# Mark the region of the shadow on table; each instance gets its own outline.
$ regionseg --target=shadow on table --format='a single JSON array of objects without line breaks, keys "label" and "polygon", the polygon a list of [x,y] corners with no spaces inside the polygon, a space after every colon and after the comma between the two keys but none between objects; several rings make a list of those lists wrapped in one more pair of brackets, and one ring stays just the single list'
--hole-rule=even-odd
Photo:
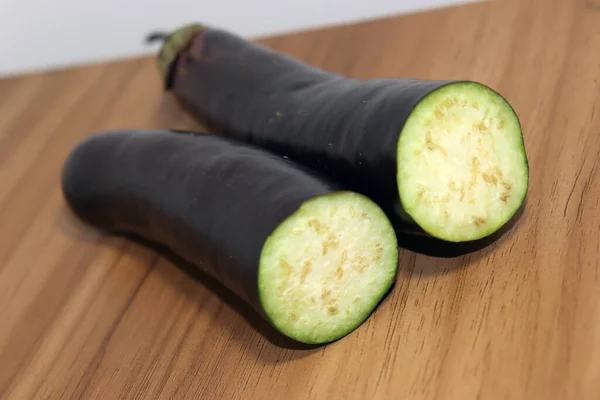
[{"label": "shadow on table", "polygon": [[[322,346],[311,345],[307,345],[293,340],[280,333],[268,322],[255,311],[251,306],[209,274],[202,271],[192,264],[184,260],[165,249],[158,249],[163,257],[167,259],[172,265],[182,271],[189,277],[201,284],[213,293],[224,303],[233,309],[249,322],[251,326],[275,346],[286,349],[301,350],[310,350],[318,348]],[[134,238],[129,239],[143,244],[144,242]],[[171,276],[166,274],[165,279],[169,280]]]},{"label": "shadow on table", "polygon": [[[136,254],[127,247],[127,241],[133,242],[155,251],[170,262],[173,267],[180,270],[193,280],[200,283],[217,296],[222,302],[230,307],[243,317],[249,324],[272,344],[280,349],[298,350],[285,355],[289,359],[295,359],[307,356],[321,349],[324,345],[308,345],[294,341],[280,333],[248,304],[213,277],[159,245],[135,236],[122,234],[109,236],[122,238],[126,241],[124,246],[119,246],[119,250],[125,253]],[[434,274],[443,273],[467,266],[484,256],[489,251],[480,251],[504,239],[505,234],[512,229],[524,211],[524,204],[507,225],[497,233],[486,239],[468,243],[450,243],[422,236],[406,235],[399,236],[399,247],[415,252],[439,259],[435,262],[430,262],[421,272],[425,274]],[[68,235],[79,240],[100,242],[102,237],[108,236],[82,224],[65,206],[64,210],[62,227]],[[175,285],[177,284],[173,274],[169,272],[169,268],[156,268],[155,272],[163,275],[164,279]],[[277,362],[274,357],[262,354],[259,347],[249,349],[255,352],[257,358],[262,358],[267,362]],[[388,300],[396,285],[396,284],[385,294],[380,303],[384,303]],[[399,269],[401,274],[412,274],[412,270],[406,269]],[[468,262],[460,256],[470,255]],[[400,252],[401,256],[406,256],[407,252]]]},{"label": "shadow on table", "polygon": [[[279,332],[268,322],[255,311],[251,306],[209,274],[202,271],[194,265],[174,254],[151,243],[147,243],[142,239],[131,237],[129,240],[157,249],[164,258],[174,267],[182,271],[190,278],[204,286],[219,298],[219,300],[231,308],[248,322],[252,328],[280,350],[295,350],[286,354],[286,359],[290,360],[299,359],[320,351],[324,348],[335,343],[312,345],[301,343],[287,337]],[[261,353],[260,347],[250,349],[256,353],[256,358],[260,358],[264,361],[270,363],[280,362],[276,356]],[[163,273],[166,281],[173,281],[173,275],[163,269],[158,272]],[[381,298],[380,304],[387,301],[395,285]],[[237,335],[241,341],[241,335]],[[379,308],[375,307],[374,312]]]},{"label": "shadow on table", "polygon": [[[299,350],[285,355],[287,359],[301,358],[321,349],[324,345],[309,345],[294,341],[279,332],[246,302],[212,276],[176,255],[169,250],[157,244],[136,236],[127,234],[107,234],[84,224],[75,217],[68,208],[64,206],[60,225],[63,232],[75,240],[96,243],[106,246],[118,247],[118,251],[134,258],[138,256],[139,251],[135,250],[131,244],[136,244],[154,252],[169,262],[167,268],[152,266],[154,273],[160,274],[163,279],[173,285],[179,284],[171,268],[179,269],[190,278],[202,285],[218,297],[220,301],[228,306],[245,319],[251,326],[255,330],[264,337],[273,345],[281,349]],[[260,357],[260,346],[248,349],[256,352],[256,357]],[[262,355],[266,362],[276,362],[272,357]],[[120,241],[106,240],[108,238],[120,238]],[[157,264],[155,259],[152,264]],[[195,297],[192,301],[198,301]]]},{"label": "shadow on table", "polygon": [[481,240],[461,243],[452,243],[433,238],[420,233],[412,234],[402,231],[402,227],[396,227],[400,251],[400,268],[398,274],[410,279],[414,278],[415,272],[419,275],[443,275],[468,268],[487,256],[506,240],[510,240],[511,232],[524,214],[526,207],[525,201],[511,219],[497,232]]},{"label": "shadow on table", "polygon": [[478,240],[459,243],[448,242],[431,237],[419,232],[415,233],[405,233],[400,225],[396,227],[399,246],[401,248],[432,257],[443,258],[454,258],[467,255],[471,255],[476,256],[483,253],[480,251],[502,242],[520,219],[524,212],[526,207],[525,201],[509,221],[500,229],[488,237]]}]

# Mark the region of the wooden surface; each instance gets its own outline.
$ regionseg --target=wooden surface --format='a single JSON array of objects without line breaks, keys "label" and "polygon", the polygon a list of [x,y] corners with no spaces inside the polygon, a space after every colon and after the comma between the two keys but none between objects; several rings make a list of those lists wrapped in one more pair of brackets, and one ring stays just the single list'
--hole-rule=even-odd
[{"label": "wooden surface", "polygon": [[107,237],[78,223],[66,207],[59,188],[60,166],[74,143],[96,130],[132,127],[197,127],[162,90],[153,59],[142,59],[0,80],[0,397],[7,399],[115,398],[216,399],[406,399],[600,399],[600,391],[600,119],[600,2],[596,0],[501,0],[264,40],[265,44],[323,68],[361,78],[389,77],[466,78],[486,82],[506,96],[521,116],[531,168],[531,183],[527,207],[517,225],[502,239],[484,250],[460,258],[437,258],[402,250],[396,288],[366,324],[344,339],[324,348],[301,350],[284,348],[258,320],[224,290],[175,266],[153,250],[120,238]]}]

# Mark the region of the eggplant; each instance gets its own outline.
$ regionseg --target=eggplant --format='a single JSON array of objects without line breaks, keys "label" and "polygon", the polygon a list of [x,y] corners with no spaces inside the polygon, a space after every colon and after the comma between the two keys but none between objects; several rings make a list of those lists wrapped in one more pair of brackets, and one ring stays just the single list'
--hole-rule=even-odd
[{"label": "eggplant", "polygon": [[197,24],[189,24],[161,37],[164,42],[157,56],[166,91],[171,92],[184,108],[212,131],[286,156],[317,171],[347,188],[370,197],[382,207],[394,224],[400,226],[401,232],[415,233],[449,242],[471,242],[490,236],[508,223],[524,202],[529,185],[529,167],[519,118],[505,98],[485,84],[466,80],[383,79],[359,80],[322,70],[225,31]]},{"label": "eggplant", "polygon": [[398,257],[397,239],[391,223],[378,205],[364,195],[348,191],[308,169],[282,157],[252,146],[211,134],[179,131],[144,130],[116,130],[96,133],[82,140],[70,153],[63,167],[62,186],[65,199],[75,215],[87,224],[109,233],[130,235],[157,244],[206,272],[250,305],[282,334],[300,343],[319,344],[334,341],[348,334],[364,322],[391,288],[397,273]]}]

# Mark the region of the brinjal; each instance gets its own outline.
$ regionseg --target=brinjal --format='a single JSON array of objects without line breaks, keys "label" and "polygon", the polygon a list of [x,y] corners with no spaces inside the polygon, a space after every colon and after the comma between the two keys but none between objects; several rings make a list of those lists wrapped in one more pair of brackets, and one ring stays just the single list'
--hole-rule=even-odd
[{"label": "brinjal", "polygon": [[450,242],[466,242],[484,238],[496,232],[512,218],[524,202],[528,187],[529,167],[519,118],[507,100],[489,86],[469,80],[429,80],[406,78],[360,80],[322,70],[226,31],[197,24],[184,26],[165,36],[158,58],[166,90],[170,91],[184,107],[209,129],[236,140],[253,144],[294,160],[316,170],[352,190],[368,196],[380,205],[395,224],[400,223],[403,229]]},{"label": "brinjal", "polygon": [[159,245],[207,272],[249,304],[282,334],[301,343],[320,344],[336,340],[348,334],[365,321],[392,286],[397,272],[398,256],[397,241],[393,227],[380,207],[362,194],[351,192],[305,167],[262,149],[213,134],[154,130],[116,130],[93,134],[81,141],[70,153],[63,168],[62,185],[65,198],[71,209],[82,221],[108,233],[133,235]]}]

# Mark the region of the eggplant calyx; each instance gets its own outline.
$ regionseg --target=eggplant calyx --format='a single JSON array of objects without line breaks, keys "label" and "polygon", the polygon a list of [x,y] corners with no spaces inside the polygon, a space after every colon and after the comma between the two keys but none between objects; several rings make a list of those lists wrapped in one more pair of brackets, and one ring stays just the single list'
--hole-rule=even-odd
[{"label": "eggplant calyx", "polygon": [[158,54],[158,68],[165,84],[166,89],[169,90],[173,66],[179,54],[194,38],[197,34],[206,29],[205,26],[195,23],[182,26],[170,33],[154,32],[148,35],[146,39],[147,44],[159,40],[163,42]]}]

